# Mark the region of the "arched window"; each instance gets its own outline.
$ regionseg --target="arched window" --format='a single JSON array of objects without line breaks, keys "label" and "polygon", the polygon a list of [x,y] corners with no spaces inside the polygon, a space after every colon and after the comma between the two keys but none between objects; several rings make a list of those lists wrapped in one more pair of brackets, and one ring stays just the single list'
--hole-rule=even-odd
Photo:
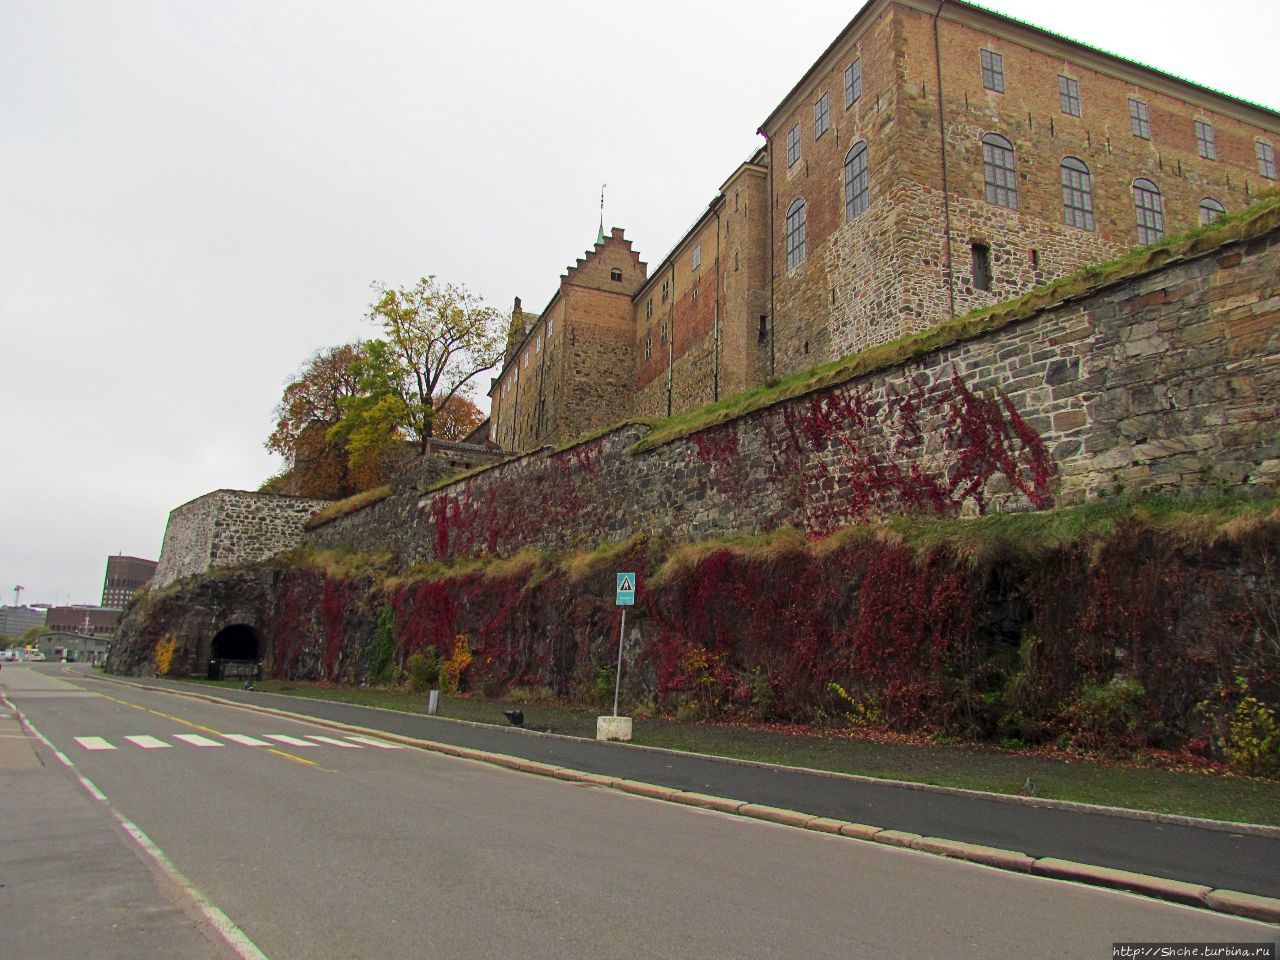
[{"label": "arched window", "polygon": [[851,221],[859,215],[867,210],[869,202],[869,176],[867,143],[858,140],[846,155],[844,163],[846,203],[846,221]]},{"label": "arched window", "polygon": [[1061,181],[1065,223],[1083,230],[1092,231],[1096,228],[1093,211],[1091,177],[1087,164],[1075,157],[1065,157],[1060,164]]},{"label": "arched window", "polygon": [[999,134],[987,134],[982,138],[986,192],[986,199],[990,203],[1012,209],[1018,209],[1014,150],[1010,141]]},{"label": "arched window", "polygon": [[806,256],[806,216],[805,201],[801,198],[793,202],[786,215],[785,226],[785,237],[787,256],[787,269],[791,270],[803,262]]},{"label": "arched window", "polygon": [[1144,245],[1157,242],[1162,238],[1164,231],[1164,217],[1160,192],[1155,183],[1145,178],[1135,180],[1132,187],[1137,221],[1139,242]]},{"label": "arched window", "polygon": [[1225,215],[1226,211],[1223,205],[1215,199],[1210,197],[1205,197],[1200,202],[1199,207],[1201,224],[1206,225]]}]

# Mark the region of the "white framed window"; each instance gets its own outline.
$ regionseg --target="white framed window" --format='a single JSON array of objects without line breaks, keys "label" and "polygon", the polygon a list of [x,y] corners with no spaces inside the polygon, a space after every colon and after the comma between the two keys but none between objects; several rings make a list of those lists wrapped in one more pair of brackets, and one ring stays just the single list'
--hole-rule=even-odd
[{"label": "white framed window", "polygon": [[553,331],[554,318],[548,318],[547,324],[546,335],[548,340],[552,337]]},{"label": "white framed window", "polygon": [[697,244],[694,249],[692,256],[692,269],[697,270],[700,266],[702,257],[701,244]]}]

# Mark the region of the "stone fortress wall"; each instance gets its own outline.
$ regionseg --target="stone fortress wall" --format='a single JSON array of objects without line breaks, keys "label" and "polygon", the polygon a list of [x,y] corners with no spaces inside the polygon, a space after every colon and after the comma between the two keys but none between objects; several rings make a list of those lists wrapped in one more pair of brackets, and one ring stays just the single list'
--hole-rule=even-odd
[{"label": "stone fortress wall", "polygon": [[328,501],[224,489],[206,494],[176,508],[169,515],[158,566],[152,584],[152,589],[160,589],[184,577],[201,574],[213,568],[267,559],[300,544],[303,523]]},{"label": "stone fortress wall", "polygon": [[1271,203],[1249,221],[1160,252],[1121,275],[1046,303],[1014,302],[1009,316],[900,363],[829,385],[664,443],[646,440],[650,428],[633,423],[567,449],[530,453],[424,495],[410,490],[306,531],[303,542],[318,547],[391,551],[402,564],[484,554],[507,556],[527,547],[574,549],[644,533],[688,540],[756,533],[787,523],[813,536],[903,510],[946,515],[1050,507],[1122,490],[1189,492],[1231,488],[1275,492],[1280,473],[1280,203]]}]

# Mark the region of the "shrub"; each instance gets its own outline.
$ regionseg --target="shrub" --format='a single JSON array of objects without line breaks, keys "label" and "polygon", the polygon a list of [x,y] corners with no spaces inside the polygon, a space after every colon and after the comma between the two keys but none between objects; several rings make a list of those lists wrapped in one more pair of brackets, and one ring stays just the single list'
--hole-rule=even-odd
[{"label": "shrub", "polygon": [[438,687],[441,679],[441,666],[435,646],[427,646],[409,656],[407,663],[407,669],[410,689],[415,693],[423,693]]},{"label": "shrub", "polygon": [[394,611],[390,604],[383,604],[379,610],[377,624],[370,638],[366,656],[371,680],[376,683],[389,684],[397,681],[399,670],[395,662],[396,644]]},{"label": "shrub", "polygon": [[154,656],[154,673],[158,676],[166,676],[170,671],[177,645],[177,635],[171,632],[166,634],[156,645]]},{"label": "shrub", "polygon": [[473,660],[474,656],[470,646],[470,639],[468,633],[460,633],[455,636],[453,650],[449,657],[439,664],[439,678],[446,693],[456,693],[460,691],[464,673]]},{"label": "shrub", "polygon": [[1104,684],[1088,683],[1083,687],[1077,699],[1065,708],[1064,715],[1070,730],[1067,735],[1070,745],[1089,749],[1140,746],[1143,735],[1139,732],[1145,688],[1136,681],[1116,677]]}]

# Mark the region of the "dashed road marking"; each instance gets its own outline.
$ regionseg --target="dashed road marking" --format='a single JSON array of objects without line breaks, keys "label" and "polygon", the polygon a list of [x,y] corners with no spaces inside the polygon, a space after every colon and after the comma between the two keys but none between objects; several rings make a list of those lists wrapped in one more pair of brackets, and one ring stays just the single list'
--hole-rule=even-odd
[{"label": "dashed road marking", "polygon": [[118,748],[101,737],[74,737],[75,742],[84,749],[92,751],[115,750]]},{"label": "dashed road marking", "polygon": [[174,739],[184,742],[197,747],[220,747],[224,745],[219,742],[198,734],[175,734]]},{"label": "dashed road marking", "polygon": [[155,737],[148,735],[138,735],[136,736],[127,736],[123,738],[143,749],[171,749],[172,745]]},{"label": "dashed road marking", "polygon": [[321,735],[308,735],[310,739],[329,745],[352,749],[362,749],[361,745],[352,743],[348,743],[338,739]]}]

